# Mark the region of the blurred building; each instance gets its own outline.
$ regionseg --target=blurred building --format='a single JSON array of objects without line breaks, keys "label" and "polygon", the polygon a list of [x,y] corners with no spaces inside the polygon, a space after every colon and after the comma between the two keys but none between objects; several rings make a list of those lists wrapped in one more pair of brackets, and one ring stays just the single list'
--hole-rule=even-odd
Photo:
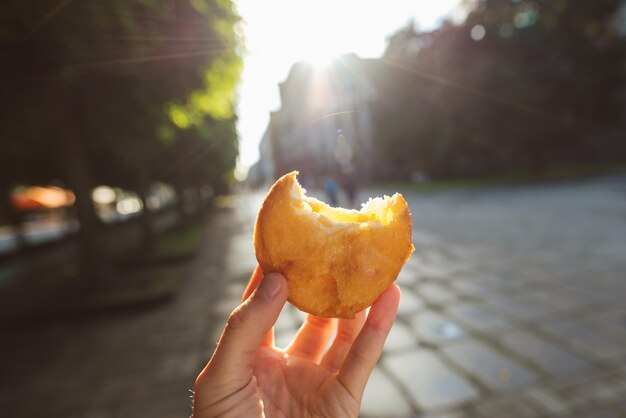
[{"label": "blurred building", "polygon": [[270,132],[270,127],[269,125],[264,133],[259,146],[259,160],[249,168],[247,177],[247,181],[251,186],[256,187],[273,182],[275,178],[275,174],[274,159],[272,154],[273,150]]},{"label": "blurred building", "polygon": [[300,171],[300,180],[306,184],[316,183],[324,177],[340,175],[343,170],[354,170],[361,176],[368,176],[367,167],[373,165],[373,130],[371,116],[371,106],[376,98],[375,90],[370,81],[370,70],[377,60],[365,60],[352,54],[343,56],[324,66],[302,62],[293,65],[285,81],[280,84],[281,109],[271,114],[269,125],[260,143],[260,160],[253,175],[273,179],[292,170]]},{"label": "blurred building", "polygon": [[423,46],[428,44],[428,35],[420,33],[416,30],[414,21],[410,21],[405,27],[401,28],[393,34],[387,38],[387,47],[384,52],[384,57],[388,59],[395,60],[402,58],[416,56],[419,51]]}]

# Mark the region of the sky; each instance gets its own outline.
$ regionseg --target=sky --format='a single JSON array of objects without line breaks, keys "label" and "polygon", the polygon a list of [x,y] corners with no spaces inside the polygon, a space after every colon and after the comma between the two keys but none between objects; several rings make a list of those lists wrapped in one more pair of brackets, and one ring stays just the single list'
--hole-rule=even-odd
[{"label": "sky", "polygon": [[355,53],[364,58],[378,57],[384,52],[387,37],[413,19],[418,29],[427,30],[437,27],[444,17],[454,13],[460,0],[396,0],[374,1],[352,0],[236,0],[236,6],[243,20],[242,29],[246,47],[245,64],[239,89],[238,126],[240,141],[240,154],[236,171],[237,178],[244,178],[249,167],[258,160],[258,145],[269,121],[269,112],[280,109],[278,83],[285,79],[292,64],[299,61],[328,62],[334,56],[346,53]]}]

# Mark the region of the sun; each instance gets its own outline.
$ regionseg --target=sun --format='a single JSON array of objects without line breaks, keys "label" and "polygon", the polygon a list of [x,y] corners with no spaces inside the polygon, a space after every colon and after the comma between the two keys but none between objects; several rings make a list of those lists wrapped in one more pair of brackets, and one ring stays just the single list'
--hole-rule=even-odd
[{"label": "sun", "polygon": [[316,71],[323,71],[331,67],[334,62],[338,59],[340,53],[333,53],[327,50],[319,50],[317,51],[312,51],[305,60],[306,62],[311,64]]},{"label": "sun", "polygon": [[292,65],[300,61],[310,62],[315,68],[326,69],[340,55],[354,53],[363,58],[373,58],[381,55],[386,45],[386,37],[413,19],[420,30],[428,30],[437,26],[444,15],[448,15],[460,4],[461,0],[385,0],[384,4],[359,0],[319,0],[315,1],[293,0],[237,0],[237,6],[243,18],[242,30],[246,43],[247,52],[240,90],[238,129],[242,139],[239,166],[239,172],[242,178],[247,169],[258,157],[258,144],[267,126],[270,111],[277,109],[281,104],[276,86],[286,78]]}]

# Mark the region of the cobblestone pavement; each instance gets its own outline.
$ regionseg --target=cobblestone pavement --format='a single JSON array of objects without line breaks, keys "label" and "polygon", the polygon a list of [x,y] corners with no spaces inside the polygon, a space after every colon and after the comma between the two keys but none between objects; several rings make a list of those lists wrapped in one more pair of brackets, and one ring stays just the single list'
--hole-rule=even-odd
[{"label": "cobblestone pavement", "polygon": [[[385,347],[383,355],[368,384],[362,406],[362,417],[427,417],[431,418],[488,417],[626,417],[626,216],[626,176],[575,183],[452,191],[427,194],[404,193],[413,214],[415,252],[400,274],[398,281],[403,291],[398,318]],[[278,342],[285,344],[293,334],[299,316],[290,308],[279,327]],[[361,195],[382,194],[384,190],[366,190]]]},{"label": "cobblestone pavement", "polygon": [[[398,318],[365,393],[362,410],[363,418],[544,417],[626,417],[626,182],[626,176],[566,184],[442,192],[427,194],[405,193],[413,214],[415,252],[397,279],[403,291]],[[236,305],[255,262],[251,238],[254,218],[261,200],[259,194],[249,194],[222,201],[224,207],[215,215],[201,253],[187,271],[188,280],[173,301],[155,308],[107,318],[95,318],[15,331],[2,344],[6,363],[0,376],[0,409],[7,417],[186,417],[189,412],[189,392],[195,376],[206,361],[227,315]],[[288,343],[304,316],[288,304],[277,323],[277,344]],[[382,191],[363,190],[362,197]]]}]

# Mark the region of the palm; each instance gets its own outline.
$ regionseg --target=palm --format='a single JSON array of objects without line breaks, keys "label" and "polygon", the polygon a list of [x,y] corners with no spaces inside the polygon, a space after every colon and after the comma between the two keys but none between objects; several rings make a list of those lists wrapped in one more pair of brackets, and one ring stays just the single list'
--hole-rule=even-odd
[{"label": "palm", "polygon": [[[262,272],[257,268],[244,295],[244,302],[231,315],[213,356],[196,381],[193,417],[198,418],[254,417],[277,418],[354,418],[358,416],[361,397],[370,373],[380,356],[385,339],[394,321],[400,297],[399,288],[391,285],[372,306],[366,320],[365,312],[358,313],[355,318],[335,320],[308,315],[290,345],[284,351],[275,347],[273,326],[287,300],[287,282],[281,275],[268,275],[269,282],[264,279],[258,289],[254,291],[263,277]],[[271,285],[263,286],[273,282],[274,291],[268,291]]]},{"label": "palm", "polygon": [[263,346],[259,351],[253,367],[253,373],[256,377],[258,393],[263,404],[266,417],[331,417],[340,418],[357,417],[359,408],[359,403],[338,380],[336,372],[307,358],[285,355],[285,351]]}]

